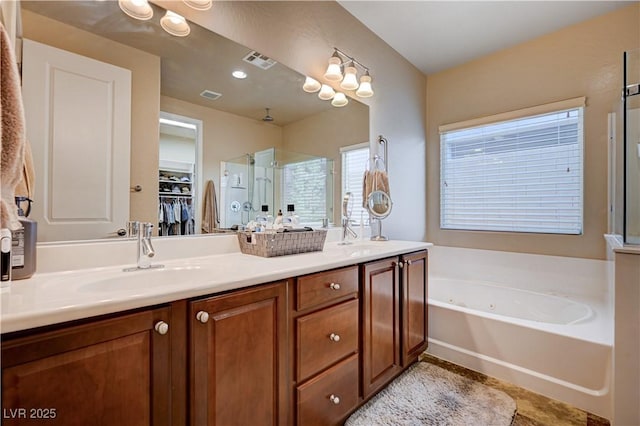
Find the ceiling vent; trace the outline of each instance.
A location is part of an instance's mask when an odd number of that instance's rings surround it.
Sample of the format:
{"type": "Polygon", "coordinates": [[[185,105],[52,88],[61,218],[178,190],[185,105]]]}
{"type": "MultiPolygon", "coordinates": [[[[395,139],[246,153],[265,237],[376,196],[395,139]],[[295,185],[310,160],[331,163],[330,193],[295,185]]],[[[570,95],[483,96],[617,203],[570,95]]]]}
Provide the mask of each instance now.
{"type": "Polygon", "coordinates": [[[223,94],[219,93],[209,90],[205,90],[200,93],[200,96],[210,100],[215,100],[219,99],[222,95],[223,94]]]}
{"type": "Polygon", "coordinates": [[[270,58],[255,51],[252,51],[243,58],[243,61],[247,62],[256,66],[262,69],[266,70],[274,66],[277,62],[270,58]]]}

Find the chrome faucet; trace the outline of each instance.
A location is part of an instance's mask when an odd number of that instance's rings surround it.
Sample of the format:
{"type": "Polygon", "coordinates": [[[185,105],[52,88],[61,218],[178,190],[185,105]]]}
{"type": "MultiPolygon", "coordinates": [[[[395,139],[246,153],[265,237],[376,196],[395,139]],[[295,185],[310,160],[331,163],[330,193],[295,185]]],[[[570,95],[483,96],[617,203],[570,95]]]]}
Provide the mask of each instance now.
{"type": "Polygon", "coordinates": [[[127,225],[128,236],[137,238],[137,267],[125,268],[124,271],[127,272],[148,269],[161,268],[165,266],[157,264],[153,265],[151,264],[151,260],[155,255],[155,251],[151,242],[151,239],[153,224],[144,222],[132,221],[127,225]]]}
{"type": "Polygon", "coordinates": [[[347,192],[344,197],[343,202],[343,207],[342,228],[341,239],[339,244],[343,245],[352,244],[348,239],[349,235],[354,239],[358,237],[354,230],[350,226],[351,222],[351,218],[352,208],[350,200],[351,196],[351,192],[347,192]]]}

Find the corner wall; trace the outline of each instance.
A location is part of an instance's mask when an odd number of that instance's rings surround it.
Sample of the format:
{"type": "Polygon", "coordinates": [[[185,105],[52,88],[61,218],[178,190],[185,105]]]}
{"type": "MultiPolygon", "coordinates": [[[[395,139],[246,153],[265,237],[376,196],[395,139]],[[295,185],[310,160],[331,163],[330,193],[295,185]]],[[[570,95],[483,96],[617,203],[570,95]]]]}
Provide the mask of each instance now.
{"type": "Polygon", "coordinates": [[[448,70],[428,76],[427,103],[427,234],[429,241],[439,245],[601,259],[605,258],[605,242],[603,236],[607,231],[607,115],[620,97],[622,85],[622,53],[640,45],[640,6],[636,3],[626,7],[448,70]],[[440,162],[438,126],[446,124],[571,98],[587,96],[584,120],[584,234],[579,236],[498,232],[486,232],[441,230],[439,206],[440,188],[440,162]]]}

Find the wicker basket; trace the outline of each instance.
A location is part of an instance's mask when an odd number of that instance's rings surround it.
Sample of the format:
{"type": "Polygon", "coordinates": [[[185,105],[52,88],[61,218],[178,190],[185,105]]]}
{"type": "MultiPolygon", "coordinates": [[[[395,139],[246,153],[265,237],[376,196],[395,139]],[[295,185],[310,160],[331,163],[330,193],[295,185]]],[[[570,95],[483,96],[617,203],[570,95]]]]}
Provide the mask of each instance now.
{"type": "Polygon", "coordinates": [[[318,251],[322,251],[326,237],[327,229],[316,230],[300,232],[238,232],[238,239],[240,247],[242,253],[265,257],[271,257],[318,251]]]}

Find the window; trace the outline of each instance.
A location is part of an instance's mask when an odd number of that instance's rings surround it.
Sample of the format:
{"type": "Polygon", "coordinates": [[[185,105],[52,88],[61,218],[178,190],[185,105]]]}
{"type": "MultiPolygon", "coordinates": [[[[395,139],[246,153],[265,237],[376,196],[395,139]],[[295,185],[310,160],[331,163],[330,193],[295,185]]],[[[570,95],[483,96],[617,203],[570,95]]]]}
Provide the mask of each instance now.
{"type": "MultiPolygon", "coordinates": [[[[351,192],[352,206],[352,218],[358,225],[362,217],[365,225],[368,225],[369,214],[363,206],[363,179],[369,157],[369,143],[364,143],[341,148],[342,170],[342,188],[341,201],[347,192],[351,192]]],[[[343,207],[340,204],[340,215],[343,207]]]]}
{"type": "Polygon", "coordinates": [[[583,106],[571,108],[499,121],[475,126],[464,127],[464,123],[446,126],[453,129],[441,129],[441,229],[501,231],[563,234],[582,234],[583,219],[583,106]]]}
{"type": "MultiPolygon", "coordinates": [[[[284,205],[291,204],[295,204],[295,211],[302,223],[321,223],[322,219],[327,218],[327,197],[331,197],[331,187],[327,184],[328,180],[331,175],[331,161],[325,158],[316,158],[311,160],[303,161],[297,163],[287,164],[283,167],[283,187],[282,185],[284,205]]],[[[286,214],[285,210],[282,214],[286,214]]]]}

